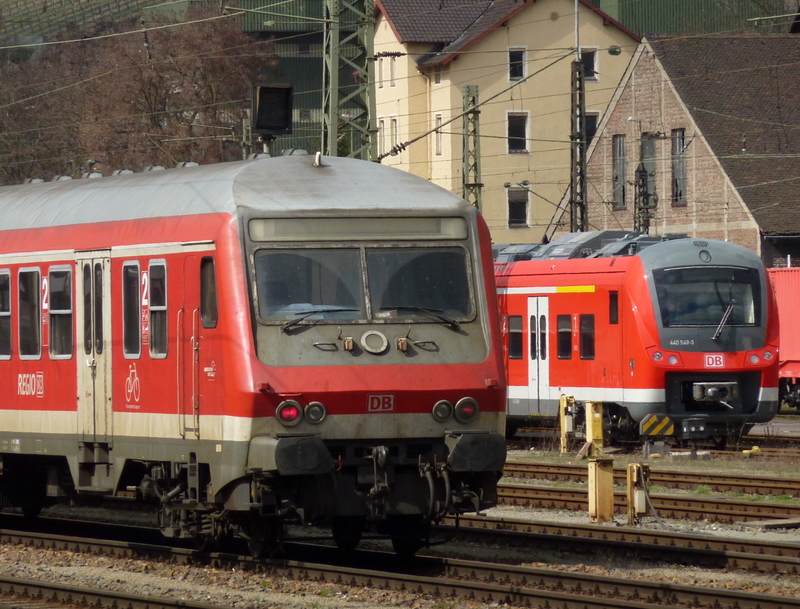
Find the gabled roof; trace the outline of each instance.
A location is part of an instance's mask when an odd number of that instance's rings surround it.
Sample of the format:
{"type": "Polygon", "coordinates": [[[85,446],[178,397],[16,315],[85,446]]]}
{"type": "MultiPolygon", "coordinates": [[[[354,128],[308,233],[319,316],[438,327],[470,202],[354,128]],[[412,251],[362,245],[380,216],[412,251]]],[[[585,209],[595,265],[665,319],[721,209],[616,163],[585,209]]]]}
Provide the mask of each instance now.
{"type": "MultiPolygon", "coordinates": [[[[388,20],[401,44],[414,43],[426,43],[444,45],[448,44],[457,38],[485,12],[488,7],[496,3],[494,0],[376,0],[376,6],[388,20]]],[[[503,4],[510,2],[515,5],[519,5],[521,0],[504,0],[503,4]]]]}
{"type": "Polygon", "coordinates": [[[650,41],[650,45],[676,91],[729,178],[765,235],[800,234],[800,36],[793,34],[758,35],[741,34],[688,37],[657,37],[650,41]]]}
{"type": "MultiPolygon", "coordinates": [[[[536,2],[536,0],[376,0],[376,6],[384,15],[401,43],[430,43],[432,53],[421,58],[417,65],[445,65],[492,31],[499,27],[520,11],[536,2]]],[[[614,25],[638,41],[639,37],[585,0],[579,0],[585,7],[602,17],[606,25],[614,25]]]]}

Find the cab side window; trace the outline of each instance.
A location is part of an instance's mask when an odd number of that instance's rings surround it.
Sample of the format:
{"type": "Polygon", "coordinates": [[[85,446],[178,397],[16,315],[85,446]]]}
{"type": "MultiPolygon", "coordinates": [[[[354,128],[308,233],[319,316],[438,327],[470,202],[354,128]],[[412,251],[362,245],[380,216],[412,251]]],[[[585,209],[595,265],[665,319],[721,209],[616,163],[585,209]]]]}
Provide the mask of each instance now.
{"type": "Polygon", "coordinates": [[[215,328],[217,324],[218,318],[217,295],[215,273],[214,260],[210,257],[204,257],[201,262],[201,314],[202,326],[205,328],[215,328]]]}

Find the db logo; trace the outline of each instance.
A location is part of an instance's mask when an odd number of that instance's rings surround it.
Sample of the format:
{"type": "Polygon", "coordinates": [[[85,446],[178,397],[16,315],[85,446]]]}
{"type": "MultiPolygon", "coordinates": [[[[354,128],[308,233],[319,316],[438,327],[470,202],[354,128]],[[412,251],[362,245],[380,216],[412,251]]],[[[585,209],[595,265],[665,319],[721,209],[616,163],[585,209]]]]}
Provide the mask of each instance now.
{"type": "Polygon", "coordinates": [[[394,395],[368,395],[368,412],[390,412],[394,411],[394,395]]]}
{"type": "Polygon", "coordinates": [[[723,368],[725,367],[723,354],[705,354],[704,356],[705,368],[723,368]]]}

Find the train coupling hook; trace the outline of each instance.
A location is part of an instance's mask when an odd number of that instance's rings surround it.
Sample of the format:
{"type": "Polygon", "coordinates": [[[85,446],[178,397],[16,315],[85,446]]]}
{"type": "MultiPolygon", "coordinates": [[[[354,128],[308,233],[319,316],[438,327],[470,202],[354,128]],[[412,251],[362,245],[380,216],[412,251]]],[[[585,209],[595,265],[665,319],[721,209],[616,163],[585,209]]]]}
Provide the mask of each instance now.
{"type": "Polygon", "coordinates": [[[388,478],[386,470],[386,466],[388,462],[388,451],[387,447],[382,445],[373,448],[369,457],[373,463],[373,486],[368,493],[372,497],[378,497],[387,494],[389,490],[388,478]]]}

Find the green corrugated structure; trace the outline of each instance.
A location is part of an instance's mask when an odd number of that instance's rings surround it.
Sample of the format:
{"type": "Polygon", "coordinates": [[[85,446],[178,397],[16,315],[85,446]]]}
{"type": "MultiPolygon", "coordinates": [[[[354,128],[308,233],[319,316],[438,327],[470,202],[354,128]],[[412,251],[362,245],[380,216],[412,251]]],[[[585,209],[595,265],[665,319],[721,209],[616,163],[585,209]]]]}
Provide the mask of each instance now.
{"type": "Polygon", "coordinates": [[[761,19],[765,17],[778,16],[786,14],[786,4],[783,0],[588,0],[593,4],[618,21],[638,35],[657,34],[698,34],[721,33],[786,33],[792,23],[792,18],[761,19]]]}
{"type": "Polygon", "coordinates": [[[7,38],[47,37],[72,28],[84,29],[100,22],[111,22],[140,14],[145,6],[152,5],[154,0],[1,0],[0,5],[0,37],[7,38]]]}
{"type": "Polygon", "coordinates": [[[250,33],[263,32],[318,32],[322,30],[323,8],[323,0],[294,0],[290,2],[274,2],[273,6],[267,7],[271,2],[263,0],[240,0],[239,7],[247,13],[243,20],[243,30],[250,33]]]}

